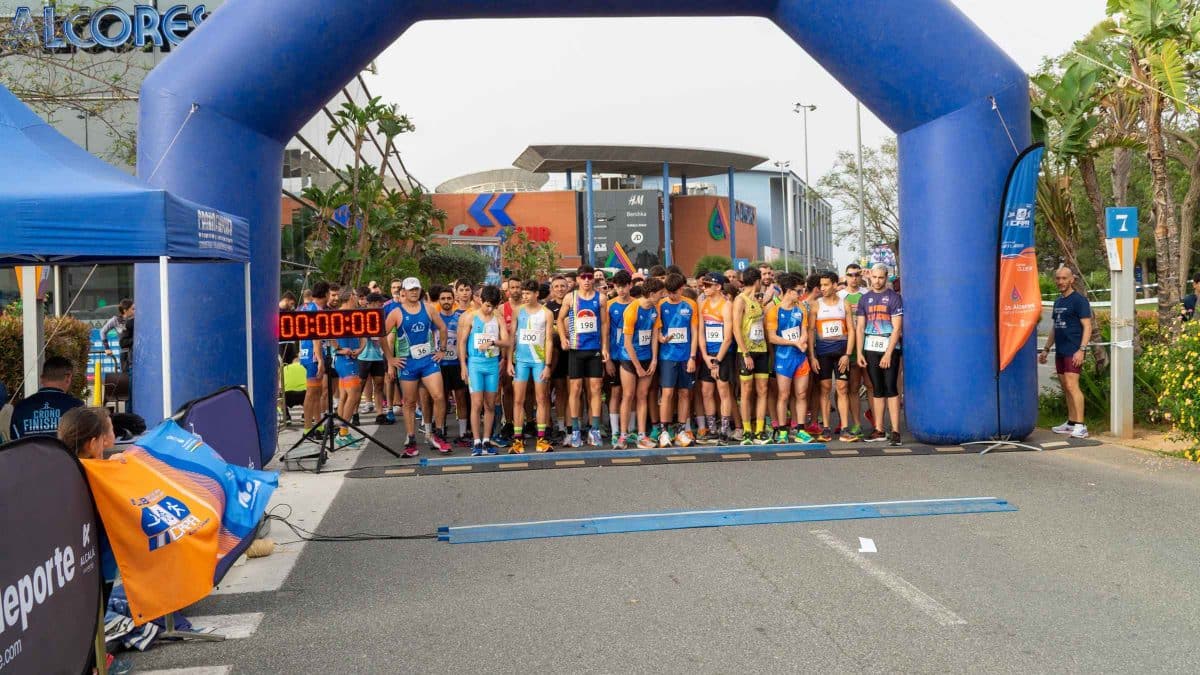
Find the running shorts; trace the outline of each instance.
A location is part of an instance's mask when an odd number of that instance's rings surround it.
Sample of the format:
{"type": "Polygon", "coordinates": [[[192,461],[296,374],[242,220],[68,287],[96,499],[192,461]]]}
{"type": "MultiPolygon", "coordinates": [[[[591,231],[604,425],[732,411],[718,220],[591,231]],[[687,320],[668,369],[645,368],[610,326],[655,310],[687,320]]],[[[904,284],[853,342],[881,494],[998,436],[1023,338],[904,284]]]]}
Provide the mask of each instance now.
{"type": "Polygon", "coordinates": [[[718,361],[718,370],[716,378],[714,380],[706,361],[701,360],[698,364],[696,375],[696,379],[701,382],[710,383],[714,383],[718,381],[732,383],[735,381],[738,369],[737,364],[736,355],[733,350],[728,350],[724,359],[718,361]]]}
{"type": "Polygon", "coordinates": [[[1063,356],[1056,353],[1055,360],[1056,374],[1081,374],[1081,366],[1075,366],[1072,362],[1072,356],[1063,356]]]}
{"type": "Polygon", "coordinates": [[[774,364],[774,371],[777,375],[793,379],[804,376],[809,374],[811,369],[808,358],[806,354],[801,353],[790,358],[780,359],[777,357],[774,364]]]}
{"type": "Polygon", "coordinates": [[[429,376],[440,373],[440,367],[438,363],[427,357],[419,360],[407,359],[399,374],[399,379],[403,381],[418,381],[429,376]]]}
{"type": "Polygon", "coordinates": [[[514,370],[515,374],[513,380],[515,382],[527,382],[540,383],[545,367],[544,363],[516,361],[514,370]]]}
{"type": "Polygon", "coordinates": [[[306,375],[307,385],[311,387],[320,386],[322,383],[322,379],[318,372],[318,364],[314,361],[301,361],[301,364],[306,368],[306,375]]]}
{"type": "Polygon", "coordinates": [[[735,364],[737,365],[739,374],[742,379],[757,378],[768,378],[771,372],[771,361],[769,352],[749,353],[753,360],[753,366],[748,370],[745,365],[744,358],[745,354],[738,353],[736,357],[735,364]]]}
{"type": "Polygon", "coordinates": [[[596,350],[570,350],[568,354],[568,379],[575,379],[587,378],[591,379],[602,378],[604,374],[604,369],[601,351],[596,350]]]}
{"type": "Polygon", "coordinates": [[[368,361],[358,360],[358,374],[363,380],[373,377],[382,377],[387,373],[386,363],[383,361],[368,361]]]}
{"type": "Polygon", "coordinates": [[[468,373],[469,389],[471,393],[495,393],[499,391],[499,382],[500,374],[498,362],[492,361],[484,363],[474,363],[468,362],[468,373]]]}
{"type": "Polygon", "coordinates": [[[461,369],[458,360],[450,361],[451,365],[446,365],[441,367],[445,392],[450,392],[467,389],[466,383],[462,380],[461,369]]]}
{"type": "Polygon", "coordinates": [[[693,385],[693,374],[687,372],[688,361],[678,361],[660,360],[659,365],[660,379],[661,387],[665,389],[690,389],[693,385]]]}
{"type": "MultiPolygon", "coordinates": [[[[636,375],[637,371],[632,360],[620,361],[620,367],[625,370],[636,375]]],[[[648,370],[652,360],[643,360],[639,359],[638,361],[644,370],[648,370]]]]}
{"type": "Polygon", "coordinates": [[[897,351],[893,352],[890,367],[885,369],[879,365],[883,355],[881,352],[864,351],[864,356],[867,362],[867,373],[872,385],[872,398],[889,398],[899,396],[898,383],[901,353],[897,351]]]}
{"type": "Polygon", "coordinates": [[[840,381],[849,381],[849,368],[844,372],[838,372],[838,363],[845,352],[835,352],[827,354],[820,354],[817,356],[820,368],[818,376],[819,381],[833,380],[840,381]]]}

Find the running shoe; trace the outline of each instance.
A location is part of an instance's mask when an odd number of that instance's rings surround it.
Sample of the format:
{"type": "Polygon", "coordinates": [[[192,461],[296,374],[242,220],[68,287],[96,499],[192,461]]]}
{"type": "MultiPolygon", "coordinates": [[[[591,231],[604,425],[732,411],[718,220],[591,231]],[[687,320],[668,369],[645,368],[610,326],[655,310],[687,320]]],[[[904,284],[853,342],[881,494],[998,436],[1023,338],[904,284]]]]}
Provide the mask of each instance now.
{"type": "Polygon", "coordinates": [[[420,454],[416,442],[415,437],[411,436],[406,441],[402,455],[403,457],[410,458],[416,457],[420,454]]]}
{"type": "Polygon", "coordinates": [[[588,445],[592,447],[599,447],[602,445],[603,441],[600,431],[597,429],[591,429],[588,433],[588,445]]]}
{"type": "Polygon", "coordinates": [[[755,445],[755,434],[752,432],[743,432],[743,434],[739,444],[743,446],[755,445]]]}
{"type": "Polygon", "coordinates": [[[623,450],[627,449],[627,440],[625,434],[620,434],[615,436],[613,440],[612,446],[614,450],[623,450]]]}
{"type": "Polygon", "coordinates": [[[553,452],[553,447],[549,441],[544,437],[538,439],[535,448],[536,452],[541,453],[553,452]]]}
{"type": "Polygon", "coordinates": [[[823,442],[828,442],[832,440],[832,434],[829,428],[825,427],[820,429],[816,436],[816,440],[823,442]]]}
{"type": "Polygon", "coordinates": [[[512,444],[509,449],[509,454],[525,454],[525,446],[523,438],[517,438],[513,440],[512,444]]]}
{"type": "Polygon", "coordinates": [[[657,443],[661,434],[665,430],[658,425],[653,425],[649,434],[650,439],[657,443]]]}
{"type": "Polygon", "coordinates": [[[483,442],[483,450],[485,455],[493,456],[498,454],[497,448],[492,441],[488,440],[483,442]]]}
{"type": "Polygon", "coordinates": [[[421,408],[418,406],[415,410],[415,418],[418,423],[423,423],[423,416],[421,408]]]}
{"type": "Polygon", "coordinates": [[[389,410],[385,416],[385,420],[382,424],[391,425],[396,424],[396,419],[394,411],[389,410]]]}
{"type": "Polygon", "coordinates": [[[730,434],[729,439],[731,441],[740,442],[744,439],[745,433],[743,429],[738,428],[733,430],[730,434]]]}
{"type": "Polygon", "coordinates": [[[1068,435],[1073,433],[1074,425],[1068,421],[1052,428],[1053,433],[1068,435]]]}
{"type": "Polygon", "coordinates": [[[857,436],[859,441],[862,439],[863,433],[862,429],[860,425],[855,425],[848,430],[852,435],[857,436]]]}
{"type": "Polygon", "coordinates": [[[1083,424],[1075,425],[1070,434],[1070,438],[1085,439],[1089,437],[1088,428],[1083,424]]]}
{"type": "Polygon", "coordinates": [[[675,440],[679,447],[685,448],[691,446],[695,442],[695,438],[689,430],[683,429],[676,435],[675,440]]]}
{"type": "Polygon", "coordinates": [[[443,455],[453,453],[453,448],[450,443],[446,441],[440,433],[435,431],[429,435],[429,440],[431,447],[443,455]]]}
{"type": "Polygon", "coordinates": [[[511,436],[495,436],[491,439],[494,445],[499,448],[508,448],[511,446],[513,441],[511,436]]]}
{"type": "Polygon", "coordinates": [[[778,444],[785,444],[789,443],[789,435],[787,429],[780,429],[775,432],[774,442],[778,444]]]}
{"type": "Polygon", "coordinates": [[[792,436],[793,442],[804,444],[808,444],[813,443],[813,437],[801,427],[797,427],[793,429],[792,436]]]}
{"type": "Polygon", "coordinates": [[[872,431],[865,439],[866,442],[877,442],[886,440],[886,435],[882,431],[877,429],[872,431]]]}
{"type": "Polygon", "coordinates": [[[360,405],[359,410],[360,413],[367,413],[367,414],[375,412],[375,406],[371,402],[365,402],[360,405]]]}
{"type": "Polygon", "coordinates": [[[638,448],[647,450],[657,448],[657,443],[648,436],[644,435],[639,438],[639,439],[637,444],[638,448]]]}
{"type": "Polygon", "coordinates": [[[471,456],[480,456],[484,455],[484,451],[482,443],[475,443],[472,448],[471,456]]]}
{"type": "MultiPolygon", "coordinates": [[[[892,431],[889,436],[889,445],[895,447],[901,445],[901,437],[900,433],[896,431],[892,431]]],[[[1084,433],[1086,434],[1086,429],[1084,433]]]]}
{"type": "Polygon", "coordinates": [[[859,438],[848,430],[842,430],[838,437],[839,442],[850,443],[857,442],[859,438]]]}
{"type": "Polygon", "coordinates": [[[351,423],[356,426],[361,426],[360,415],[356,412],[352,414],[351,423]]]}
{"type": "Polygon", "coordinates": [[[716,433],[712,433],[707,430],[699,430],[696,435],[696,443],[699,445],[705,445],[707,446],[718,445],[721,441],[716,433]]]}
{"type": "Polygon", "coordinates": [[[364,439],[349,433],[344,434],[339,434],[336,440],[336,445],[339,449],[342,448],[359,444],[364,439]]]}
{"type": "Polygon", "coordinates": [[[765,430],[754,434],[754,444],[759,445],[769,445],[772,441],[772,437],[770,432],[765,430]]]}
{"type": "Polygon", "coordinates": [[[468,434],[464,433],[456,438],[453,442],[453,444],[462,447],[469,447],[472,445],[473,441],[472,437],[468,434]]]}
{"type": "Polygon", "coordinates": [[[578,448],[582,447],[583,443],[581,432],[578,430],[571,430],[569,438],[568,445],[573,448],[578,448]]]}
{"type": "Polygon", "coordinates": [[[815,422],[813,422],[806,427],[806,431],[815,436],[817,436],[821,433],[822,429],[820,425],[815,422]]]}

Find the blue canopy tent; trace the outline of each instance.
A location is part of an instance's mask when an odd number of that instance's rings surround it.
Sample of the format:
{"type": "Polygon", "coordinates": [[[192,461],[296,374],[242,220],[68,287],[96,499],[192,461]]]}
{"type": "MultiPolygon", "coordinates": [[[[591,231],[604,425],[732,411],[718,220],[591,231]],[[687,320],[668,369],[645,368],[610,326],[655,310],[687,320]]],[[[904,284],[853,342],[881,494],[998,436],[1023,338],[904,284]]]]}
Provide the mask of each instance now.
{"type": "MultiPolygon", "coordinates": [[[[21,289],[25,315],[24,368],[27,393],[37,391],[40,318],[34,265],[51,265],[132,262],[159,262],[161,283],[166,289],[168,261],[242,262],[249,292],[249,230],[246,220],[182,199],[123,172],[88,153],[47,124],[6,89],[0,85],[0,147],[6,149],[0,166],[0,266],[23,266],[21,289]]],[[[163,367],[163,416],[168,417],[172,412],[170,367],[163,367]]],[[[163,364],[170,363],[170,322],[163,322],[161,347],[163,364]]],[[[252,387],[251,355],[247,349],[247,386],[252,387]]],[[[169,316],[166,291],[160,301],[162,317],[169,316]]],[[[246,299],[247,343],[249,339],[249,303],[246,299]]]]}

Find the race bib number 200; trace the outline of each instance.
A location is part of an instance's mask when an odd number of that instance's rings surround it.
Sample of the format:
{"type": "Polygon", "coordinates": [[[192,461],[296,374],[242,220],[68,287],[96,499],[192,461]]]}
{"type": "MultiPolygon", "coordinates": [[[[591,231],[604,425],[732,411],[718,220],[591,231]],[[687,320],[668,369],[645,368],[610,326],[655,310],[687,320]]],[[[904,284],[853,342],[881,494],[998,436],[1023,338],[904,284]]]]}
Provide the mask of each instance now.
{"type": "Polygon", "coordinates": [[[535,329],[527,329],[521,329],[518,334],[518,340],[519,344],[536,346],[544,342],[544,331],[539,331],[535,329]]]}

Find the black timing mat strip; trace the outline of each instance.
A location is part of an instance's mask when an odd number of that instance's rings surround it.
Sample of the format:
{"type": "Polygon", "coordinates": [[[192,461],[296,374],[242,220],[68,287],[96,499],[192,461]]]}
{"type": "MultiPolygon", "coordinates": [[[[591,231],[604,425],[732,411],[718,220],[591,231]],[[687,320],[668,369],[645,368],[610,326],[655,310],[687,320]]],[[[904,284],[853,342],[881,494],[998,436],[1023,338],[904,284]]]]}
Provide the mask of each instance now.
{"type": "MultiPolygon", "coordinates": [[[[565,469],[595,467],[614,467],[808,459],[812,459],[980,454],[981,447],[965,448],[958,446],[933,446],[921,444],[905,444],[899,447],[870,443],[841,444],[824,449],[794,449],[784,446],[778,451],[765,451],[769,446],[755,446],[752,452],[742,445],[719,448],[704,447],[708,453],[680,454],[664,456],[642,456],[583,458],[558,459],[554,453],[526,454],[523,461],[500,463],[481,458],[479,463],[422,466],[415,462],[390,466],[371,466],[351,470],[346,475],[351,478],[383,478],[498,473],[546,469],[565,469]]],[[[1098,441],[1072,439],[1068,441],[1060,438],[1033,445],[1040,445],[1046,450],[1101,445],[1098,441]]],[[[1002,446],[988,452],[992,454],[1032,451],[1021,447],[1002,446]]]]}

